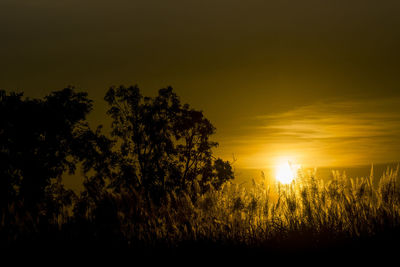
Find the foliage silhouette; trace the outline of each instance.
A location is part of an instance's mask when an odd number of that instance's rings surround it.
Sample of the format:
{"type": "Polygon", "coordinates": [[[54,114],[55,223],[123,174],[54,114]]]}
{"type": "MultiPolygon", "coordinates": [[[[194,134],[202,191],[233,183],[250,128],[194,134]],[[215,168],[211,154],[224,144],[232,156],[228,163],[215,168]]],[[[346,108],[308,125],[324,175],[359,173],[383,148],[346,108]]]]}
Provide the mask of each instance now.
{"type": "Polygon", "coordinates": [[[44,204],[46,196],[46,187],[50,186],[52,179],[60,178],[63,173],[67,171],[71,173],[75,171],[77,159],[79,152],[76,148],[82,131],[76,131],[78,127],[85,128],[84,119],[93,106],[86,93],[75,93],[72,87],[47,95],[43,100],[35,99],[23,99],[23,93],[12,93],[8,94],[4,91],[0,91],[0,112],[1,116],[0,137],[0,159],[2,163],[0,168],[1,182],[1,205],[4,209],[11,200],[17,199],[23,202],[25,208],[34,213],[39,213],[39,204],[44,204]]]}
{"type": "Polygon", "coordinates": [[[211,149],[219,144],[211,141],[210,136],[215,133],[215,128],[204,116],[202,112],[190,108],[188,104],[182,105],[171,87],[160,89],[157,97],[142,97],[138,86],[110,88],[105,97],[110,106],[108,113],[113,118],[112,129],[112,135],[117,138],[119,146],[118,159],[119,172],[113,184],[115,188],[122,187],[127,188],[131,187],[148,192],[154,197],[160,197],[166,192],[187,189],[196,179],[203,190],[210,186],[218,188],[226,181],[233,179],[233,173],[230,163],[213,157],[211,149]]]}
{"type": "MultiPolygon", "coordinates": [[[[23,93],[0,91],[0,159],[2,163],[0,167],[0,197],[1,235],[3,240],[15,240],[15,234],[19,232],[44,235],[53,228],[66,227],[72,223],[75,233],[88,234],[88,238],[115,239],[121,232],[117,218],[115,198],[110,192],[128,191],[132,194],[145,194],[150,207],[153,200],[158,200],[168,192],[186,191],[194,185],[201,186],[203,192],[208,188],[219,188],[224,182],[233,178],[233,172],[229,162],[213,158],[211,149],[218,144],[208,139],[216,130],[200,111],[192,110],[187,104],[182,105],[172,88],[161,89],[158,96],[154,98],[141,96],[136,86],[125,88],[121,86],[117,89],[111,88],[105,98],[110,105],[109,113],[113,118],[112,139],[102,134],[100,125],[95,131],[91,130],[86,120],[86,115],[92,110],[92,101],[87,97],[87,93],[78,93],[71,87],[56,91],[42,99],[23,98],[23,93]],[[75,173],[78,162],[82,168],[84,191],[78,196],[71,190],[65,189],[62,180],[64,172],[75,173]]],[[[201,192],[197,190],[193,197],[198,197],[201,192]]]]}

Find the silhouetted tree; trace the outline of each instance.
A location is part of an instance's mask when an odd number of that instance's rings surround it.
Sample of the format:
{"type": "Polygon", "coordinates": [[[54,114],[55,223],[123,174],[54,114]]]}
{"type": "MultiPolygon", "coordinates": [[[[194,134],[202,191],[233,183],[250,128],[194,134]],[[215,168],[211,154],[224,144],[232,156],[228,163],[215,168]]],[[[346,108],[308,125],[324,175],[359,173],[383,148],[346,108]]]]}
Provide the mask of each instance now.
{"type": "Polygon", "coordinates": [[[86,116],[92,108],[92,102],[87,97],[87,93],[75,93],[72,87],[63,90],[54,92],[42,99],[35,99],[23,98],[23,93],[8,93],[0,90],[0,198],[1,206],[4,210],[10,202],[18,200],[23,203],[24,208],[34,214],[39,213],[39,205],[43,205],[50,198],[45,194],[56,193],[61,194],[59,200],[67,198],[73,193],[61,189],[60,178],[65,171],[75,172],[77,162],[82,156],[81,144],[85,143],[83,133],[90,131],[84,121],[86,116]],[[58,182],[57,186],[53,186],[54,192],[50,186],[53,181],[58,182]]]}
{"type": "Polygon", "coordinates": [[[204,117],[202,112],[190,108],[188,104],[181,105],[179,97],[173,92],[171,87],[159,90],[157,97],[143,97],[137,86],[115,88],[110,88],[105,97],[110,106],[108,113],[112,118],[112,135],[117,138],[117,143],[119,147],[119,158],[118,162],[119,174],[113,184],[115,188],[122,187],[131,187],[150,191],[153,195],[158,196],[167,191],[184,189],[196,180],[202,186],[212,185],[218,187],[225,181],[233,178],[233,173],[229,163],[220,159],[214,160],[211,149],[219,144],[210,140],[210,136],[215,133],[215,129],[208,119],[204,117]]]}

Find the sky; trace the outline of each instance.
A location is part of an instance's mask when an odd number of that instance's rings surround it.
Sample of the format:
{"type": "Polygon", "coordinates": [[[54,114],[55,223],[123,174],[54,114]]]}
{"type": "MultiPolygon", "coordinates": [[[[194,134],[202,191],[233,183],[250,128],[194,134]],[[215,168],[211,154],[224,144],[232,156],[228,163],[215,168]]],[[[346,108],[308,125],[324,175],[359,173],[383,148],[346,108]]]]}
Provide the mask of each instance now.
{"type": "Polygon", "coordinates": [[[107,109],[103,97],[110,86],[138,84],[144,95],[155,95],[158,89],[171,85],[184,103],[203,111],[218,130],[214,138],[220,145],[214,153],[228,160],[236,159],[235,166],[239,168],[266,168],[283,159],[297,162],[306,166],[345,166],[398,161],[400,157],[400,28],[400,1],[342,0],[267,1],[263,0],[112,0],[63,0],[0,0],[0,88],[11,91],[24,91],[27,97],[40,97],[70,85],[87,92],[96,103],[89,119],[92,125],[103,124],[107,126],[110,122],[105,113],[107,109]]]}

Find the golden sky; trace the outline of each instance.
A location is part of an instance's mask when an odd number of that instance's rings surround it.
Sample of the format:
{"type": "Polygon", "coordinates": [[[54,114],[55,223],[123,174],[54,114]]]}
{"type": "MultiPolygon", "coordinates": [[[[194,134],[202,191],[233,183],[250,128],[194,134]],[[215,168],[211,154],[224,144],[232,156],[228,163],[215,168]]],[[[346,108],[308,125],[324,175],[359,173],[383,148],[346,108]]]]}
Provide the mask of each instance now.
{"type": "Polygon", "coordinates": [[[216,140],[221,143],[216,153],[228,159],[235,153],[237,167],[262,168],[271,164],[279,157],[291,158],[305,165],[350,165],[399,160],[400,152],[399,138],[400,134],[399,102],[400,96],[400,1],[355,0],[351,1],[283,0],[276,1],[256,0],[113,0],[66,0],[62,1],[44,0],[1,0],[0,5],[0,89],[19,90],[32,97],[41,96],[69,85],[87,91],[96,104],[90,119],[93,125],[110,123],[105,118],[106,107],[103,98],[108,86],[138,84],[146,95],[154,95],[158,89],[169,85],[173,86],[183,102],[187,102],[197,109],[201,109],[217,128],[216,140]]]}
{"type": "Polygon", "coordinates": [[[235,136],[223,139],[224,147],[237,152],[243,157],[239,165],[249,168],[271,167],[284,160],[301,163],[309,167],[328,166],[347,166],[391,162],[397,160],[400,153],[400,98],[381,98],[334,102],[317,102],[313,104],[294,108],[286,111],[262,115],[248,119],[248,123],[242,127],[243,131],[235,136]]]}

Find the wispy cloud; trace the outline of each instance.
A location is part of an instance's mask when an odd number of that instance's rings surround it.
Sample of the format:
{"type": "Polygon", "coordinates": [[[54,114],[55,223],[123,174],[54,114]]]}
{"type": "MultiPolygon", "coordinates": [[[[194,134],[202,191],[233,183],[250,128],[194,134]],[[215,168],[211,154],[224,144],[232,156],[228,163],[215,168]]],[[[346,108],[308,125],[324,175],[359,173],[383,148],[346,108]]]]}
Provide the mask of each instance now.
{"type": "Polygon", "coordinates": [[[385,162],[398,160],[400,155],[400,98],[383,98],[381,99],[333,102],[319,102],[311,105],[295,108],[284,112],[259,116],[249,119],[246,132],[242,132],[239,136],[233,136],[224,140],[232,149],[238,151],[239,159],[242,155],[242,167],[262,167],[272,164],[277,157],[290,157],[302,162],[307,165],[319,166],[336,165],[349,165],[368,164],[374,162],[385,162]]]}

